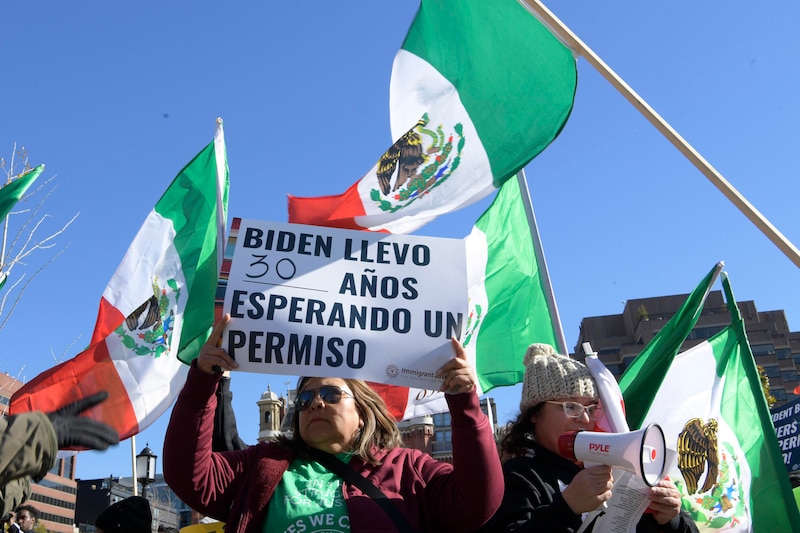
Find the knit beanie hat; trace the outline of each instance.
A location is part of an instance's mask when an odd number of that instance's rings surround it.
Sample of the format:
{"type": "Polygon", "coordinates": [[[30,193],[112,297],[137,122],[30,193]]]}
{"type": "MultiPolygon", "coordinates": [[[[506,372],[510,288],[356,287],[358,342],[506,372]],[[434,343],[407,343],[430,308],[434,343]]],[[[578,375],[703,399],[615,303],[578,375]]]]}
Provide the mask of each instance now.
{"type": "Polygon", "coordinates": [[[525,372],[520,405],[521,413],[542,402],[559,398],[578,397],[598,398],[596,385],[588,368],[579,362],[567,356],[556,354],[554,350],[550,345],[537,343],[529,346],[524,357],[525,372]]]}
{"type": "Polygon", "coordinates": [[[95,525],[100,528],[106,533],[150,533],[152,529],[152,516],[149,503],[146,499],[140,496],[133,496],[119,501],[105,509],[96,519],[95,525]]]}

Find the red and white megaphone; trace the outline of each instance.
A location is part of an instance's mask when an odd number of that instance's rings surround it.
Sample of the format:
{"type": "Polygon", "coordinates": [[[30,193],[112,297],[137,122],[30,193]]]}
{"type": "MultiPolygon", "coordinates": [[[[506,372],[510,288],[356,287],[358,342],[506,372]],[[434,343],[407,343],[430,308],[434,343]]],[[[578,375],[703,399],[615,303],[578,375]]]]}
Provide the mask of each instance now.
{"type": "Polygon", "coordinates": [[[651,424],[641,430],[623,433],[610,433],[586,431],[570,432],[560,435],[558,443],[559,453],[570,460],[583,462],[616,466],[635,473],[649,486],[654,486],[665,477],[666,449],[664,433],[659,424],[651,424]]]}

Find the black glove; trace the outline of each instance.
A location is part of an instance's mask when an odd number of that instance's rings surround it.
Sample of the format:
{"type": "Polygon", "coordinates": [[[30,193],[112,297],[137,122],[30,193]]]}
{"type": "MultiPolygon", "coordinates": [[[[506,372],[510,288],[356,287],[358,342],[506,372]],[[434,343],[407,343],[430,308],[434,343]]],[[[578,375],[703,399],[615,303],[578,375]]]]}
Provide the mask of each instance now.
{"type": "Polygon", "coordinates": [[[106,450],[110,445],[119,443],[119,436],[116,430],[105,424],[86,417],[79,416],[82,412],[104,401],[109,396],[106,390],[74,402],[63,407],[54,412],[47,414],[56,432],[59,449],[73,446],[99,450],[106,450]]]}

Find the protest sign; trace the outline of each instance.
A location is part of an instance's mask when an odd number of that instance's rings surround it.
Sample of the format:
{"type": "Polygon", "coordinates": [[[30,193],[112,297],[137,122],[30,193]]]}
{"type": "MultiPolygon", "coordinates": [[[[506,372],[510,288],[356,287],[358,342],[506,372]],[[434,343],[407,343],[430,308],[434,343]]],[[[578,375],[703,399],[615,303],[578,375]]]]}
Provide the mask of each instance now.
{"type": "Polygon", "coordinates": [[[777,439],[782,452],[784,463],[789,472],[800,470],[800,397],[780,407],[771,410],[772,421],[775,427],[777,439]]]}
{"type": "Polygon", "coordinates": [[[223,334],[223,346],[244,371],[275,374],[361,378],[369,381],[437,390],[443,381],[433,375],[438,368],[455,355],[448,338],[460,338],[465,323],[467,304],[466,258],[463,240],[387,234],[234,218],[220,278],[221,311],[231,314],[231,321],[223,334]]]}

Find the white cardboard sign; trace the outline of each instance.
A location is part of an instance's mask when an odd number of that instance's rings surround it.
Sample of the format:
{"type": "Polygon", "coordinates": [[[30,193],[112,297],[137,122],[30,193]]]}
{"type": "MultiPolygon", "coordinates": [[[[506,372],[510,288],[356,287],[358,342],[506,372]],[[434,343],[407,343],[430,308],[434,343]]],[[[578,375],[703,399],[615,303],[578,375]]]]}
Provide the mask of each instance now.
{"type": "Polygon", "coordinates": [[[347,377],[410,387],[438,389],[442,380],[433,376],[437,369],[455,355],[448,338],[461,336],[468,306],[464,240],[378,233],[244,219],[234,219],[219,285],[224,292],[222,310],[233,317],[223,335],[222,347],[237,361],[240,370],[260,373],[328,377],[347,377]]]}

